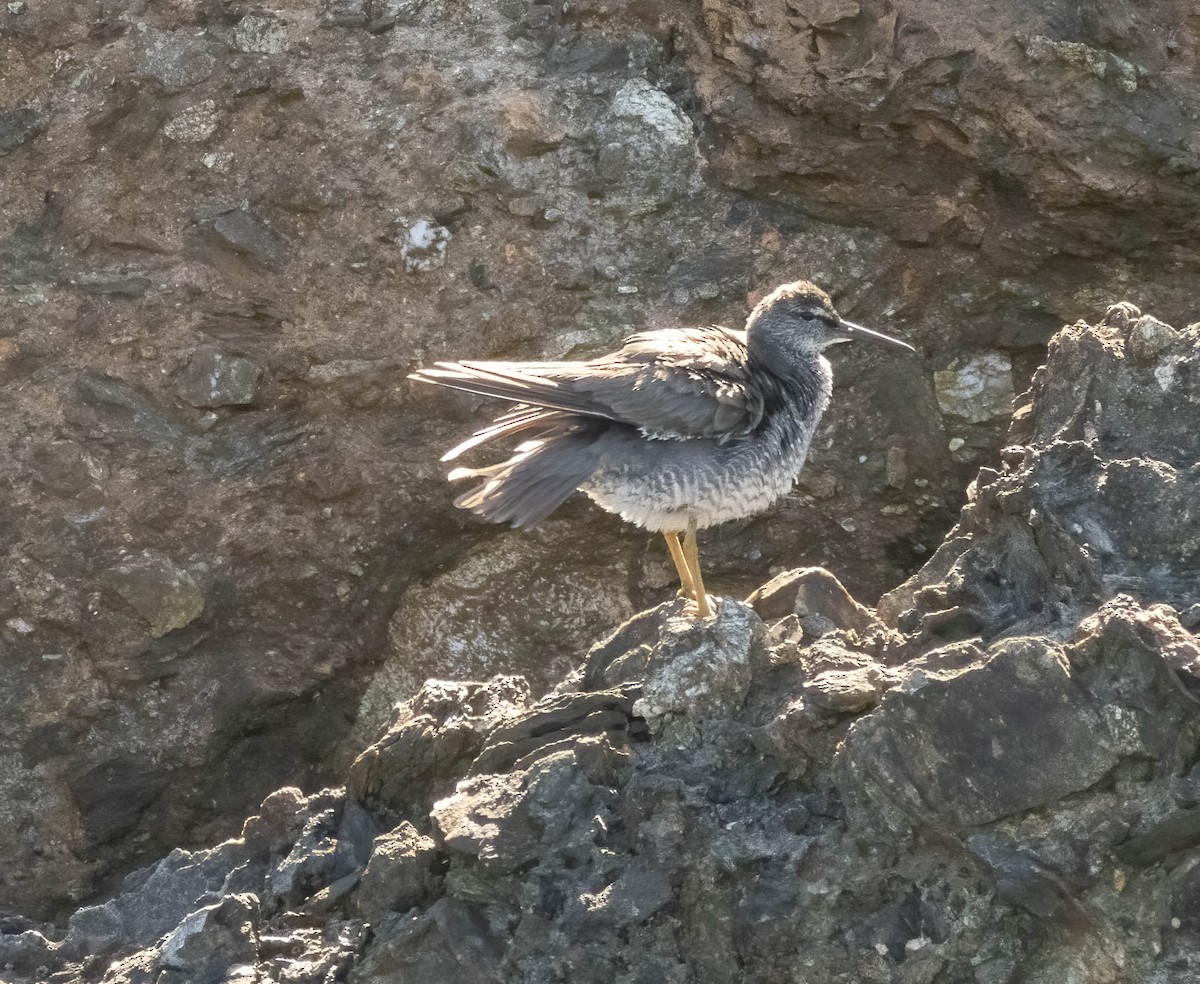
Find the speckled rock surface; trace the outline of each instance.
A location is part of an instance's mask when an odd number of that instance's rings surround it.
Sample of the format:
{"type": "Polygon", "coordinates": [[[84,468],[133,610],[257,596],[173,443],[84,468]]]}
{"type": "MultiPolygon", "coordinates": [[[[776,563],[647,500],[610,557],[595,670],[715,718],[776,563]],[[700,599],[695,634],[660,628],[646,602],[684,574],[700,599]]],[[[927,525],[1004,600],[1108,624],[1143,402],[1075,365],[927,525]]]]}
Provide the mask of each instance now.
{"type": "MultiPolygon", "coordinates": [[[[537,567],[558,593],[469,592],[459,576],[476,566],[497,570],[541,544],[475,526],[454,510],[436,457],[480,420],[474,399],[413,391],[406,372],[437,357],[575,357],[597,353],[631,330],[674,321],[738,323],[762,292],[803,274],[829,287],[846,315],[912,340],[921,360],[850,347],[835,353],[838,392],[798,487],[769,514],[706,535],[710,588],[740,596],[782,570],[823,565],[867,605],[914,573],[953,523],[968,481],[1003,443],[1003,371],[987,408],[939,405],[934,374],[982,357],[1011,368],[1011,390],[1020,394],[1058,325],[1125,297],[1156,312],[1128,340],[1129,356],[1169,392],[1186,369],[1160,357],[1192,312],[1197,269],[1196,21],[1186,0],[1096,5],[885,2],[642,4],[373,0],[172,3],[14,0],[0,5],[0,733],[0,912],[59,918],[174,847],[219,841],[274,787],[338,782],[395,687],[433,676],[527,672],[533,693],[547,691],[605,627],[673,596],[662,546],[579,503],[537,567]],[[525,631],[547,652],[506,650],[525,631]],[[456,615],[432,626],[426,612],[440,606],[456,615]]],[[[1160,476],[1115,470],[1111,481],[1157,491],[1160,476]]],[[[862,679],[835,700],[868,700],[876,684],[862,679]]],[[[840,657],[828,672],[860,672],[840,657]]],[[[439,908],[438,928],[461,917],[439,908]]]]}

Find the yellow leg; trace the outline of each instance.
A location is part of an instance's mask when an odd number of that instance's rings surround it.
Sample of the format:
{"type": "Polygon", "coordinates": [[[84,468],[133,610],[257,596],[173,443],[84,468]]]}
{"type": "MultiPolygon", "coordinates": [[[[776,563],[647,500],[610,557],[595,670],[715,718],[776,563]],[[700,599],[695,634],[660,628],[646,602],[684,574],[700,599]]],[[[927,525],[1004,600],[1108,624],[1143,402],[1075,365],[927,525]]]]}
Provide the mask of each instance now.
{"type": "Polygon", "coordinates": [[[671,531],[663,534],[667,544],[670,554],[679,574],[682,596],[695,598],[692,576],[679,539],[679,532],[671,531]]]}
{"type": "Polygon", "coordinates": [[[691,575],[693,590],[693,595],[697,604],[698,616],[702,618],[708,618],[712,613],[705,590],[700,567],[697,538],[697,523],[693,517],[689,522],[689,526],[683,545],[684,552],[691,575]]]}

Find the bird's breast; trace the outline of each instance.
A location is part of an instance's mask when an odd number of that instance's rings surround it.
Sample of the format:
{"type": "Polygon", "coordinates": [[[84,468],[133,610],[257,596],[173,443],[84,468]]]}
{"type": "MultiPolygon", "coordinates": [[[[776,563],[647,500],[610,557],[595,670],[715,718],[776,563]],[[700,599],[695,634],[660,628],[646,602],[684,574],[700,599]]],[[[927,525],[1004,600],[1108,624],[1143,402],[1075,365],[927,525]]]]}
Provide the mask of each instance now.
{"type": "Polygon", "coordinates": [[[693,516],[701,528],[762,512],[790,489],[802,467],[822,406],[814,414],[782,411],[772,414],[754,434],[724,443],[708,439],[650,441],[633,430],[610,433],[600,458],[601,466],[581,489],[602,507],[639,526],[656,532],[685,529],[693,516]]]}

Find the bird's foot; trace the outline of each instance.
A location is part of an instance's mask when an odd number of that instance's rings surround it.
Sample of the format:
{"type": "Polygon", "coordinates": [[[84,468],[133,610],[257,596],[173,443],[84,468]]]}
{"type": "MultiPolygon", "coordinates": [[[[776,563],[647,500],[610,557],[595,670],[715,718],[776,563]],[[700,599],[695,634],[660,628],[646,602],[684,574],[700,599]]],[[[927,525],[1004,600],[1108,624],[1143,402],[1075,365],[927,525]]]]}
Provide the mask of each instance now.
{"type": "Polygon", "coordinates": [[[702,619],[708,618],[716,613],[717,601],[715,596],[704,594],[701,601],[694,599],[689,595],[684,596],[681,591],[681,596],[687,597],[687,603],[684,607],[684,613],[702,619]]]}

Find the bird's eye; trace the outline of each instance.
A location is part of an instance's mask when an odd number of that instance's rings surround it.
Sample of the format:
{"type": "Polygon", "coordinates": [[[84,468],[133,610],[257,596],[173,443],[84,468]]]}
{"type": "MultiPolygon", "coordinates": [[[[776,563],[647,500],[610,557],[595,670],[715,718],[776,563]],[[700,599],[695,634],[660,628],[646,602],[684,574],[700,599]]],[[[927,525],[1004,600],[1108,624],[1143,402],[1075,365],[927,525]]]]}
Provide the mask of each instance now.
{"type": "Polygon", "coordinates": [[[801,310],[800,313],[800,317],[804,320],[809,321],[813,320],[816,316],[814,312],[807,310],[801,310]]]}

